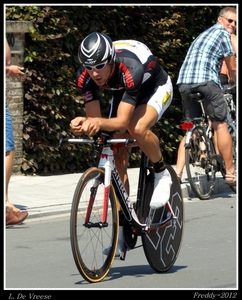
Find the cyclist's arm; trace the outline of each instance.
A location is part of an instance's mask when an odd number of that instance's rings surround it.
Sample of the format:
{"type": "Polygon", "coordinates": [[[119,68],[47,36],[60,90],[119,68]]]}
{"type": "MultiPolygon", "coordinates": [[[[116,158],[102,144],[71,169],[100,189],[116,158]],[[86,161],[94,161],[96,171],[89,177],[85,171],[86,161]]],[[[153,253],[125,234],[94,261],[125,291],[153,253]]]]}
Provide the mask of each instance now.
{"type": "Polygon", "coordinates": [[[100,101],[99,100],[95,100],[85,104],[85,106],[86,116],[89,117],[95,118],[96,117],[101,118],[102,115],[101,114],[100,101]]]}
{"type": "Polygon", "coordinates": [[[126,131],[130,122],[131,117],[135,108],[135,106],[131,104],[121,101],[119,104],[117,111],[117,116],[108,119],[104,118],[97,118],[91,121],[97,122],[100,130],[111,131],[118,131],[122,133],[126,131]]]}
{"type": "Polygon", "coordinates": [[[228,69],[230,79],[234,82],[236,82],[236,62],[234,54],[233,56],[229,56],[225,57],[225,61],[228,69]]]}
{"type": "MultiPolygon", "coordinates": [[[[121,101],[118,108],[116,117],[110,118],[92,117],[88,116],[87,118],[83,117],[78,117],[71,121],[70,126],[71,129],[74,134],[77,135],[85,134],[89,136],[93,136],[101,130],[113,132],[111,131],[118,131],[121,133],[125,132],[128,126],[131,117],[135,107],[131,104],[127,103],[121,101]]],[[[88,106],[88,112],[91,108],[91,102],[88,106]]]]}
{"type": "MultiPolygon", "coordinates": [[[[231,41],[232,47],[234,51],[235,55],[234,53],[235,57],[235,61],[236,61],[237,53],[237,41],[236,36],[235,34],[231,34],[231,41]]],[[[229,82],[234,82],[230,76],[229,77],[229,82]]]]}
{"type": "Polygon", "coordinates": [[[231,41],[232,47],[234,51],[235,55],[236,58],[237,56],[237,44],[236,35],[235,34],[231,34],[231,41]]]}

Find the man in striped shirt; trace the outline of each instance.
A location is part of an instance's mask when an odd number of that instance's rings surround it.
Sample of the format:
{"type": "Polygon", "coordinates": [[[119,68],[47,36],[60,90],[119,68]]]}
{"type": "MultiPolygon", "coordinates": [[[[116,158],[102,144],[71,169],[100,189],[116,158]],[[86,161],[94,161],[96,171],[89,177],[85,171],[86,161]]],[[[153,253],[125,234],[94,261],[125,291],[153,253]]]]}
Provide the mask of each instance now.
{"type": "MultiPolygon", "coordinates": [[[[220,12],[216,24],[201,33],[192,43],[189,49],[179,72],[177,83],[182,101],[184,118],[193,118],[201,115],[201,108],[199,103],[188,99],[188,94],[192,92],[199,92],[204,95],[204,104],[205,112],[210,118],[213,124],[217,148],[219,152],[222,156],[225,164],[226,172],[225,183],[236,185],[235,167],[234,169],[232,154],[232,140],[228,130],[226,121],[227,113],[227,107],[224,101],[224,96],[221,88],[220,75],[220,70],[223,59],[225,60],[231,80],[236,82],[236,65],[235,54],[231,44],[231,35],[228,28],[232,26],[236,26],[236,9],[233,7],[225,7],[220,12]]],[[[182,173],[185,163],[185,149],[184,147],[185,137],[182,138],[178,150],[178,155],[176,167],[176,174],[181,178],[182,173]]]]}

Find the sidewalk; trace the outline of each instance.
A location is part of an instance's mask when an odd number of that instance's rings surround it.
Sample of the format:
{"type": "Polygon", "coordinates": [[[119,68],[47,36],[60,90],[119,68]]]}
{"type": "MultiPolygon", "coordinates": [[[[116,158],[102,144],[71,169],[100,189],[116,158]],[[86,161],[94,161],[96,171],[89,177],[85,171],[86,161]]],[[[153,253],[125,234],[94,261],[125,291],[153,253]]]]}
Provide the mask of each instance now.
{"type": "MultiPolygon", "coordinates": [[[[9,199],[15,206],[21,209],[27,209],[29,213],[28,219],[60,214],[65,214],[70,213],[72,199],[76,185],[82,173],[75,173],[71,174],[42,176],[35,176],[13,175],[11,177],[9,187],[9,199]]],[[[131,200],[135,201],[138,177],[138,168],[130,168],[128,171],[130,183],[130,194],[131,200]]],[[[189,197],[193,197],[186,175],[184,170],[181,187],[183,195],[185,201],[189,199],[189,197]]],[[[231,194],[231,189],[225,184],[222,178],[216,182],[216,185],[214,195],[227,192],[231,194]]]]}

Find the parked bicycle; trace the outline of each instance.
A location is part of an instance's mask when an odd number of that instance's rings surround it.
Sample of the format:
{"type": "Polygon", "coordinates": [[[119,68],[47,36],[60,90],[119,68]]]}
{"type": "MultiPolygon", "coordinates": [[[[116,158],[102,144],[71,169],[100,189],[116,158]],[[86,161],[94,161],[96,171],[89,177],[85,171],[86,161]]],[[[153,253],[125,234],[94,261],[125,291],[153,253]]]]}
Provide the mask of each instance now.
{"type": "Polygon", "coordinates": [[[157,273],[165,272],[173,266],[177,258],[181,245],[184,224],[183,199],[180,185],[175,172],[171,166],[167,165],[173,181],[170,198],[166,205],[156,210],[151,209],[149,205],[153,191],[154,179],[154,171],[146,156],[142,151],[136,201],[132,203],[121,180],[114,163],[114,156],[117,150],[125,146],[128,152],[139,144],[133,139],[114,139],[112,133],[102,132],[97,136],[90,138],[61,138],[60,145],[64,142],[73,143],[86,143],[91,144],[100,152],[100,159],[97,167],[91,167],[82,174],[76,187],[72,202],[70,222],[70,235],[72,251],[75,263],[81,275],[90,283],[98,283],[106,277],[114,261],[118,240],[119,221],[118,202],[125,217],[123,226],[125,245],[125,252],[120,255],[121,260],[125,259],[127,250],[132,250],[142,246],[148,262],[157,273]],[[107,256],[103,254],[104,249],[110,245],[110,250],[107,256]],[[141,239],[141,245],[136,246],[139,235],[141,239]]]}
{"type": "MultiPolygon", "coordinates": [[[[191,93],[189,96],[192,101],[197,101],[200,103],[202,111],[202,116],[197,118],[183,120],[181,127],[183,130],[187,130],[185,145],[185,161],[188,180],[192,190],[197,197],[202,200],[206,200],[210,198],[214,190],[217,172],[218,173],[219,171],[224,179],[226,174],[225,167],[221,154],[216,154],[214,140],[214,133],[211,122],[209,120],[209,116],[206,116],[203,104],[203,95],[200,93],[191,93]]],[[[223,87],[224,98],[228,106],[228,114],[227,118],[228,128],[232,138],[233,148],[233,160],[236,169],[237,158],[236,133],[236,110],[231,91],[235,88],[235,84],[229,84],[223,87]]],[[[232,190],[236,193],[236,185],[229,185],[232,190]]]]}

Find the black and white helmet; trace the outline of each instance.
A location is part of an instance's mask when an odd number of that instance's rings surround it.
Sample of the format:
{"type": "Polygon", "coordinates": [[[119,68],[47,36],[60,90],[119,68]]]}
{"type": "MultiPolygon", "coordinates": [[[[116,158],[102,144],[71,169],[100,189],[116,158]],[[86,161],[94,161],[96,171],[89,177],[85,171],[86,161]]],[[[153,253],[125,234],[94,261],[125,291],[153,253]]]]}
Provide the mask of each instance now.
{"type": "Polygon", "coordinates": [[[82,42],[79,47],[78,52],[78,57],[80,61],[83,65],[90,65],[99,63],[104,61],[108,59],[110,61],[107,63],[111,64],[113,63],[115,54],[115,51],[113,43],[110,37],[105,34],[96,32],[92,32],[94,33],[89,34],[82,42]]]}

